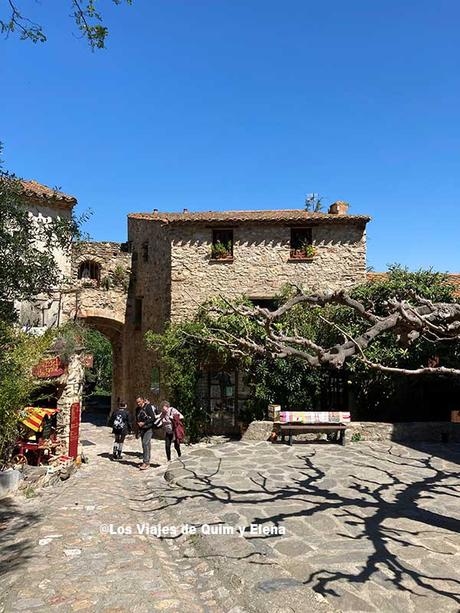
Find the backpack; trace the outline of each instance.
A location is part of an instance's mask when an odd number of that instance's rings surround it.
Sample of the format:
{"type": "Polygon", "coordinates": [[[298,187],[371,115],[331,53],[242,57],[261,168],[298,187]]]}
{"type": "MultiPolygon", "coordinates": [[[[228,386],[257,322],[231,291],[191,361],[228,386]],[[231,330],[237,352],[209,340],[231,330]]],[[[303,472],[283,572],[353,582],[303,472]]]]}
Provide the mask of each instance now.
{"type": "Polygon", "coordinates": [[[120,413],[116,414],[116,415],[114,419],[113,426],[113,430],[119,432],[120,432],[124,429],[125,425],[123,417],[124,416],[120,413]]]}
{"type": "Polygon", "coordinates": [[[178,443],[182,443],[185,439],[185,429],[183,424],[178,414],[176,412],[172,417],[171,421],[174,435],[175,438],[178,443]]]}
{"type": "Polygon", "coordinates": [[[143,406],[138,413],[137,418],[137,423],[142,422],[146,425],[141,429],[160,428],[162,425],[162,416],[160,412],[158,415],[152,405],[149,405],[153,411],[154,417],[153,417],[147,413],[146,409],[143,406]]]}

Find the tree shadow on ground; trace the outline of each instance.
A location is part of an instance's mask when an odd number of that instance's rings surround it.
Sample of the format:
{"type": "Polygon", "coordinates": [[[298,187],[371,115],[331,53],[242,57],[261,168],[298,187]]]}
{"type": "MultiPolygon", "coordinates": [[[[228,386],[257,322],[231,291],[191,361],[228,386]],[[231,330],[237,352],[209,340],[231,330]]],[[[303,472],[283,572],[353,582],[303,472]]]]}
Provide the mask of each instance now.
{"type": "MultiPolygon", "coordinates": [[[[460,580],[455,577],[455,556],[446,543],[449,534],[459,535],[460,520],[443,513],[434,503],[438,495],[454,503],[460,503],[459,473],[439,468],[440,461],[432,456],[408,452],[400,455],[401,448],[390,446],[384,451],[369,445],[347,455],[347,482],[330,486],[327,469],[320,468],[314,445],[300,454],[283,456],[277,459],[284,463],[293,461],[292,480],[280,486],[265,476],[263,470],[253,471],[247,476],[249,487],[231,487],[232,476],[222,469],[222,458],[215,457],[215,465],[210,467],[210,459],[200,471],[187,465],[187,459],[180,461],[181,473],[175,488],[164,494],[152,511],[158,511],[184,504],[224,512],[227,504],[244,511],[246,506],[255,524],[281,526],[290,520],[305,520],[327,525],[323,530],[324,544],[332,554],[336,537],[349,542],[351,552],[363,543],[362,555],[350,571],[347,562],[347,549],[343,552],[344,560],[342,567],[337,571],[337,564],[318,568],[311,562],[312,572],[304,574],[303,582],[326,597],[340,595],[340,585],[353,584],[358,589],[370,580],[386,582],[386,588],[421,597],[447,598],[450,604],[460,603],[460,580]],[[449,576],[423,571],[401,553],[420,549],[421,557],[432,555],[452,556],[449,576]],[[335,530],[328,527],[327,518],[335,519],[335,530]],[[375,477],[363,477],[363,472],[375,477]],[[258,514],[254,509],[255,505],[261,510],[258,514]]],[[[340,463],[340,454],[330,456],[340,463]]],[[[437,558],[432,558],[435,568],[437,558]]]]}
{"type": "Polygon", "coordinates": [[[460,464],[460,444],[456,443],[448,443],[444,444],[434,443],[429,443],[416,441],[412,442],[406,440],[398,444],[400,444],[412,450],[445,460],[454,464],[460,464]]]}
{"type": "MultiPolygon", "coordinates": [[[[25,511],[22,504],[12,497],[8,497],[0,500],[0,578],[20,569],[31,557],[32,543],[30,539],[21,537],[21,532],[28,529],[39,521],[39,515],[32,511],[25,511]]],[[[2,593],[1,584],[1,578],[0,581],[0,593],[2,593]]]]}

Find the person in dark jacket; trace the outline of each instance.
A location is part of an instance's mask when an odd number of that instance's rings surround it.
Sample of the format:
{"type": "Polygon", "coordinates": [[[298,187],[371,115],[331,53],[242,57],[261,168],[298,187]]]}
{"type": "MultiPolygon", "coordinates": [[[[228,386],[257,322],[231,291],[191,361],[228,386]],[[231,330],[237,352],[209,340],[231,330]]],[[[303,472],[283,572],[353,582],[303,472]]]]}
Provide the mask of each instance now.
{"type": "Polygon", "coordinates": [[[122,450],[124,441],[127,434],[132,432],[132,422],[131,417],[127,409],[127,404],[121,401],[118,408],[111,415],[109,419],[108,425],[112,427],[112,432],[115,438],[114,442],[112,460],[120,460],[122,456],[122,450]]]}
{"type": "Polygon", "coordinates": [[[161,425],[161,417],[156,410],[144,397],[138,397],[136,400],[137,407],[136,412],[136,418],[139,435],[142,441],[143,457],[143,463],[139,466],[140,470],[144,470],[148,469],[150,465],[151,449],[151,442],[153,431],[153,429],[161,425]]]}

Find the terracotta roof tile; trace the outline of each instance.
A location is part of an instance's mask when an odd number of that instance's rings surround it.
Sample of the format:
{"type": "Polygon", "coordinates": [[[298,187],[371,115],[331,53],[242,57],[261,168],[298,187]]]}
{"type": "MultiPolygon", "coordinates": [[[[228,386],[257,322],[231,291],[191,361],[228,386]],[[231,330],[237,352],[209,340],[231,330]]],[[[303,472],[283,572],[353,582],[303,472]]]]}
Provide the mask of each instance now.
{"type": "Polygon", "coordinates": [[[165,213],[156,212],[150,213],[133,213],[128,215],[128,218],[154,221],[166,224],[177,224],[206,222],[214,224],[219,223],[257,222],[294,223],[302,222],[311,223],[367,223],[371,218],[363,215],[343,215],[308,212],[302,209],[281,209],[279,210],[250,210],[197,212],[165,213]]]}
{"type": "Polygon", "coordinates": [[[49,201],[55,201],[63,204],[74,205],[77,203],[77,199],[73,196],[64,193],[39,183],[33,180],[21,180],[21,183],[24,189],[26,196],[37,198],[49,201]]]}

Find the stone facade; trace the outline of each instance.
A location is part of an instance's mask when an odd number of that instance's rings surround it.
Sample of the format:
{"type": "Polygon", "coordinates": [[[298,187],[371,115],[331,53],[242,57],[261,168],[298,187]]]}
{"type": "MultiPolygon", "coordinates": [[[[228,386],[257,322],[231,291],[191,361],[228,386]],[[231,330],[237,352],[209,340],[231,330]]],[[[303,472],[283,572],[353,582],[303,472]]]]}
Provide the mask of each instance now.
{"type": "MultiPolygon", "coordinates": [[[[153,381],[157,375],[158,357],[146,349],[144,339],[148,329],[161,334],[168,322],[178,322],[193,317],[201,303],[220,294],[231,299],[243,295],[256,300],[272,299],[288,284],[296,284],[309,291],[348,289],[366,280],[366,224],[369,218],[362,216],[347,216],[345,207],[338,207],[336,214],[311,214],[304,211],[264,211],[222,212],[199,214],[132,214],[128,220],[128,243],[86,242],[75,245],[73,250],[70,285],[62,293],[62,320],[77,318],[105,334],[112,342],[114,371],[112,395],[112,407],[123,399],[132,407],[139,393],[157,403],[168,391],[155,388],[153,381]],[[314,251],[313,257],[292,258],[292,229],[307,228],[314,251]],[[214,233],[222,228],[232,229],[232,259],[212,258],[214,233]]],[[[248,393],[240,373],[209,373],[199,388],[204,403],[216,403],[215,426],[219,431],[224,429],[227,416],[241,406],[248,393]],[[216,400],[219,390],[235,389],[235,396],[230,407],[216,400]]]]}
{"type": "Polygon", "coordinates": [[[162,332],[167,322],[178,322],[193,317],[199,306],[209,298],[222,295],[230,299],[245,295],[253,299],[271,299],[288,284],[296,284],[310,291],[348,289],[366,280],[366,224],[369,218],[362,216],[349,216],[341,208],[338,214],[310,214],[303,211],[275,211],[196,214],[133,214],[128,217],[128,237],[132,252],[132,273],[123,335],[126,363],[124,396],[130,404],[138,394],[143,394],[156,402],[166,391],[160,390],[159,397],[151,387],[152,371],[157,365],[156,356],[145,349],[144,336],[147,331],[162,332]],[[291,258],[291,229],[311,228],[311,241],[315,249],[314,257],[299,259],[291,258]],[[231,228],[233,235],[233,257],[225,261],[212,258],[213,231],[220,228],[231,228]]]}
{"type": "Polygon", "coordinates": [[[109,339],[112,345],[113,365],[112,398],[112,408],[124,397],[125,374],[124,353],[123,347],[129,340],[124,338],[124,328],[131,271],[131,255],[125,245],[112,242],[81,242],[74,245],[72,256],[71,281],[67,288],[62,290],[61,317],[62,321],[76,318],[93,328],[97,329],[109,339]]]}
{"type": "Polygon", "coordinates": [[[234,228],[233,261],[211,259],[212,227],[173,227],[170,232],[171,248],[171,307],[170,316],[173,321],[186,319],[197,310],[197,306],[210,298],[221,294],[228,298],[235,298],[244,294],[251,298],[270,298],[275,296],[288,284],[296,284],[309,291],[348,289],[365,280],[366,270],[366,244],[364,228],[354,225],[317,225],[312,227],[313,244],[316,248],[316,255],[309,261],[290,259],[290,240],[291,228],[284,226],[263,226],[250,224],[234,228]]]}
{"type": "MultiPolygon", "coordinates": [[[[27,208],[32,224],[43,226],[56,219],[71,220],[72,211],[77,201],[74,197],[63,194],[32,181],[24,181],[24,203],[27,208]]],[[[36,296],[33,301],[19,301],[15,304],[20,325],[25,327],[38,329],[56,326],[60,324],[60,290],[56,287],[56,291],[49,294],[36,296]]],[[[60,248],[56,248],[53,252],[63,284],[68,280],[71,273],[71,251],[60,248]]],[[[41,247],[39,242],[36,247],[41,247]]]]}
{"type": "Polygon", "coordinates": [[[109,327],[112,320],[123,325],[125,320],[126,302],[130,278],[131,266],[131,255],[124,249],[120,243],[108,242],[81,242],[74,245],[72,253],[71,280],[69,288],[63,292],[64,297],[62,309],[65,318],[72,318],[76,315],[80,318],[91,318],[98,317],[106,320],[109,327]],[[88,262],[98,267],[98,278],[79,278],[79,270],[88,262]]]}

